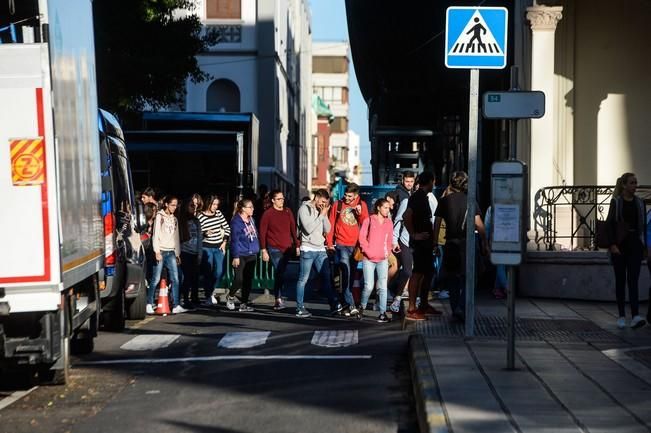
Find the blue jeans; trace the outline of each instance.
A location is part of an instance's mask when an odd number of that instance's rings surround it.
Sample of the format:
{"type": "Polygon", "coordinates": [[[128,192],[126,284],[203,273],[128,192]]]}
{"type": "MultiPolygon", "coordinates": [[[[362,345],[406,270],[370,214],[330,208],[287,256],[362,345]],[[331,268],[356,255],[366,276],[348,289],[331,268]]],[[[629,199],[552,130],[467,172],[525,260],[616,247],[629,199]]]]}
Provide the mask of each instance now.
{"type": "Polygon", "coordinates": [[[206,298],[209,298],[212,294],[214,290],[220,282],[223,275],[224,267],[224,254],[220,248],[216,247],[203,247],[202,252],[202,266],[205,266],[204,279],[204,291],[206,298]]]}
{"type": "Polygon", "coordinates": [[[167,268],[169,281],[172,289],[172,306],[175,307],[180,304],[179,293],[179,279],[177,263],[175,251],[161,251],[162,260],[155,262],[153,269],[152,275],[147,292],[147,302],[150,304],[154,304],[154,294],[157,286],[160,281],[163,267],[167,268]]]}
{"type": "Polygon", "coordinates": [[[285,252],[269,246],[268,251],[272,265],[274,269],[274,296],[276,299],[281,298],[281,291],[284,281],[284,274],[288,263],[292,255],[292,251],[291,249],[285,252]]]}
{"type": "Polygon", "coordinates": [[[352,294],[352,285],[353,281],[352,274],[357,268],[357,262],[351,257],[355,246],[343,246],[335,245],[335,265],[340,266],[342,270],[342,288],[344,292],[344,299],[347,304],[354,305],[354,300],[352,294]]]}
{"type": "Polygon", "coordinates": [[[363,262],[364,288],[361,297],[361,304],[362,308],[366,308],[367,303],[373,289],[375,281],[375,271],[377,271],[378,277],[377,291],[379,298],[379,303],[378,308],[381,314],[386,313],[387,295],[388,265],[388,260],[386,259],[379,262],[373,262],[364,258],[363,262]]]}
{"type": "Polygon", "coordinates": [[[301,251],[300,257],[299,274],[296,289],[296,295],[297,309],[302,309],[304,306],[304,297],[305,287],[311,272],[313,266],[318,273],[321,279],[321,286],[328,299],[331,306],[335,306],[338,302],[331,283],[331,272],[328,257],[326,251],[301,251]]]}

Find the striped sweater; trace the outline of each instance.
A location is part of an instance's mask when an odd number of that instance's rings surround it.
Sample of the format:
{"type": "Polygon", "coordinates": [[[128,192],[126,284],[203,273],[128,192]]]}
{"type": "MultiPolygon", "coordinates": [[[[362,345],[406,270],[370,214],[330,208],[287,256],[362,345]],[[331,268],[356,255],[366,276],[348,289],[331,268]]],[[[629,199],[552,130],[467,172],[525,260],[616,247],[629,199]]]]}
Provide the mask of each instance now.
{"type": "Polygon", "coordinates": [[[204,213],[199,213],[197,217],[199,219],[203,236],[203,246],[209,248],[217,248],[226,240],[230,237],[230,227],[228,223],[221,212],[222,211],[217,210],[215,215],[207,215],[204,213]]]}

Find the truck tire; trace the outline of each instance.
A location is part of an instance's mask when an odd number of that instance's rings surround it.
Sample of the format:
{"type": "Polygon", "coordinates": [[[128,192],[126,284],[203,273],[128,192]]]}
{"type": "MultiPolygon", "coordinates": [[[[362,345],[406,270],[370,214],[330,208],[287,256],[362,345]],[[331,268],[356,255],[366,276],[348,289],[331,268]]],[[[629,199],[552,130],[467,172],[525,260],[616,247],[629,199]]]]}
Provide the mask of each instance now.
{"type": "Polygon", "coordinates": [[[125,303],[124,292],[121,290],[115,298],[106,306],[102,312],[102,323],[104,324],[104,328],[108,331],[119,332],[123,331],[125,327],[125,303]]]}
{"type": "Polygon", "coordinates": [[[54,366],[41,366],[38,370],[38,376],[39,382],[43,385],[63,385],[68,382],[70,373],[69,371],[70,363],[70,337],[65,337],[62,341],[62,350],[61,357],[54,366]]]}
{"type": "Polygon", "coordinates": [[[98,280],[96,276],[89,281],[90,285],[90,289],[89,298],[91,302],[95,303],[95,311],[78,330],[76,330],[70,343],[71,345],[70,349],[73,354],[90,354],[94,349],[94,337],[98,335],[99,321],[99,316],[101,309],[101,304],[99,292],[98,280]]]}
{"type": "Polygon", "coordinates": [[[129,301],[127,312],[127,315],[130,320],[143,320],[146,316],[147,290],[145,277],[143,275],[142,281],[139,288],[138,295],[134,298],[129,301]]]}

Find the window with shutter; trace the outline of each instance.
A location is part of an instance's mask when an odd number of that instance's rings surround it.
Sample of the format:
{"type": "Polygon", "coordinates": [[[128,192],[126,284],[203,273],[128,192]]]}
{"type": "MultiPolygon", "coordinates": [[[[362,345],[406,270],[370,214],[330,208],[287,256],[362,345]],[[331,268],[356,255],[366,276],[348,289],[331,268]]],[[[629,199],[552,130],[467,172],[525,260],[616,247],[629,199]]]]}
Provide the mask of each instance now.
{"type": "Polygon", "coordinates": [[[206,0],[206,19],[241,19],[241,0],[206,0]]]}

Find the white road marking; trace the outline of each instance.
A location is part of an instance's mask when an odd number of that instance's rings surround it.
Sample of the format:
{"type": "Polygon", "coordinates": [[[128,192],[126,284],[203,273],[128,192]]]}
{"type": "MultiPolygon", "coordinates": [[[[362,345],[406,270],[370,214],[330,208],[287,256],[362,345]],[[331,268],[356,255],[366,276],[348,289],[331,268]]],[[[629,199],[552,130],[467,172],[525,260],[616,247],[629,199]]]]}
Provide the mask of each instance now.
{"type": "Polygon", "coordinates": [[[358,330],[323,330],[321,331],[315,331],[311,343],[313,345],[324,347],[332,348],[345,347],[358,344],[358,330]]]}
{"type": "Polygon", "coordinates": [[[269,331],[261,331],[259,332],[229,332],[219,341],[218,347],[233,349],[249,348],[265,344],[270,333],[269,331]]]}
{"type": "Polygon", "coordinates": [[[635,347],[619,349],[615,349],[603,350],[602,353],[613,361],[617,363],[629,372],[643,380],[649,384],[651,384],[651,370],[642,363],[627,355],[627,352],[641,350],[651,349],[651,347],[645,346],[647,347],[635,347]]]}
{"type": "Polygon", "coordinates": [[[353,360],[372,359],[372,355],[258,355],[233,355],[231,356],[207,356],[195,357],[173,358],[150,358],[117,359],[109,360],[93,361],[76,363],[75,366],[90,365],[138,364],[160,364],[171,363],[194,362],[228,361],[239,360],[353,360]]]}
{"type": "Polygon", "coordinates": [[[135,351],[149,351],[167,347],[181,336],[179,335],[151,334],[149,335],[138,335],[120,347],[122,350],[135,351]]]}
{"type": "Polygon", "coordinates": [[[24,391],[17,391],[8,396],[0,401],[0,410],[5,408],[24,397],[39,387],[36,386],[24,391]]]}

